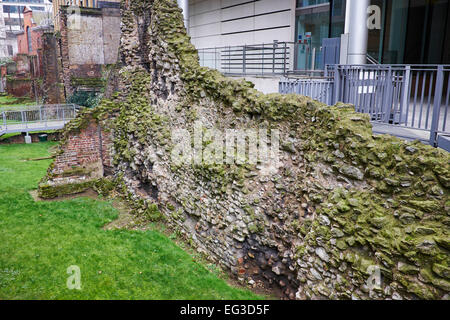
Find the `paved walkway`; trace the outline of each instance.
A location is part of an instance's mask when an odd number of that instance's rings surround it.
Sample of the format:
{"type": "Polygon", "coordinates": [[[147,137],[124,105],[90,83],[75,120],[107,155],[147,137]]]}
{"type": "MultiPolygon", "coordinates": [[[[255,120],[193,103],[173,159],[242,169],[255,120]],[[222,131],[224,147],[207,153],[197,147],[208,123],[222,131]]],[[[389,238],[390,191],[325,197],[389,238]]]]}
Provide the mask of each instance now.
{"type": "MultiPolygon", "coordinates": [[[[400,126],[374,122],[372,122],[373,130],[374,134],[389,134],[409,141],[418,140],[424,143],[429,144],[430,138],[430,131],[417,129],[413,129],[400,126]]],[[[438,147],[450,152],[450,146],[449,137],[442,134],[438,140],[438,147]]]]}
{"type": "Polygon", "coordinates": [[[421,130],[417,129],[412,129],[396,125],[385,124],[383,123],[372,122],[373,128],[373,132],[377,134],[388,134],[402,138],[408,140],[419,140],[428,143],[430,139],[430,131],[421,130]]]}
{"type": "Polygon", "coordinates": [[[11,124],[6,126],[0,125],[0,136],[4,134],[10,133],[25,132],[39,131],[54,130],[62,129],[68,121],[53,121],[43,122],[27,123],[11,124]]]}

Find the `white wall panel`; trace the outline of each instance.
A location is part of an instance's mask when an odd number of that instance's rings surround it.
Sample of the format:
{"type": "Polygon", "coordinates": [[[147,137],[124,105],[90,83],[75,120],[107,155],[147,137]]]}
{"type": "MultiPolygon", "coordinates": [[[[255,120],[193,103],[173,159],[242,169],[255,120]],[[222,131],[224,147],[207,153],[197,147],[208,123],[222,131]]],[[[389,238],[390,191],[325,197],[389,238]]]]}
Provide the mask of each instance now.
{"type": "Polygon", "coordinates": [[[248,4],[242,5],[225,9],[222,9],[222,21],[225,20],[234,19],[249,16],[253,16],[254,14],[254,3],[250,3],[248,4]]]}
{"type": "Polygon", "coordinates": [[[211,36],[196,38],[195,41],[193,40],[194,45],[198,48],[206,48],[221,47],[222,45],[222,36],[218,35],[214,36],[211,36]]]}
{"type": "Polygon", "coordinates": [[[196,15],[216,10],[220,10],[221,6],[220,1],[216,0],[204,0],[202,1],[195,1],[197,2],[190,1],[190,15],[196,15]]]}
{"type": "Polygon", "coordinates": [[[219,23],[214,23],[216,24],[199,25],[201,26],[192,27],[191,25],[189,32],[191,37],[193,38],[209,36],[216,36],[220,35],[221,31],[221,24],[219,23]]]}
{"type": "Polygon", "coordinates": [[[290,17],[291,13],[289,12],[279,12],[281,13],[277,13],[269,15],[259,16],[255,17],[255,29],[262,29],[282,26],[286,26],[286,25],[290,26],[290,17]]]}
{"type": "Polygon", "coordinates": [[[249,2],[249,0],[224,0],[220,1],[220,0],[218,1],[221,2],[221,6],[222,8],[230,6],[232,6],[244,3],[249,2]]]}
{"type": "Polygon", "coordinates": [[[236,21],[231,21],[222,23],[222,34],[232,33],[237,32],[246,31],[250,31],[254,30],[254,18],[252,17],[253,18],[248,18],[239,20],[239,23],[236,23],[236,21]]]}
{"type": "Polygon", "coordinates": [[[292,37],[290,33],[291,28],[282,28],[280,29],[258,31],[254,32],[254,40],[256,44],[266,43],[270,43],[274,41],[275,40],[277,40],[281,42],[290,42],[292,37]]]}
{"type": "Polygon", "coordinates": [[[208,48],[218,46],[228,46],[250,44],[268,43],[274,40],[283,41],[293,41],[295,28],[295,0],[263,0],[247,3],[251,0],[190,0],[190,33],[192,41],[197,48],[208,48]],[[290,10],[283,12],[277,12],[275,11],[290,10]]]}
{"type": "Polygon", "coordinates": [[[193,27],[200,25],[202,25],[214,23],[220,23],[221,20],[220,11],[218,10],[214,11],[213,11],[197,15],[190,15],[190,26],[193,27]]]}
{"type": "Polygon", "coordinates": [[[269,12],[291,9],[292,5],[292,1],[290,0],[263,0],[255,2],[255,14],[261,14],[269,12]]]}

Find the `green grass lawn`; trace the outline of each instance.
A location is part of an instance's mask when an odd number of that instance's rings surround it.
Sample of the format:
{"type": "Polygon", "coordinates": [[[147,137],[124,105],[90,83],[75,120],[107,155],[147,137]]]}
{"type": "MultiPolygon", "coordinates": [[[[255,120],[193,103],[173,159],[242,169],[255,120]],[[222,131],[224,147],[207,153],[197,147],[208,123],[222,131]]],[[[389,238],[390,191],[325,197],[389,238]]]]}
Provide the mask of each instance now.
{"type": "Polygon", "coordinates": [[[22,159],[44,157],[48,155],[48,149],[55,143],[47,142],[28,145],[12,145],[0,146],[0,299],[256,299],[260,297],[246,290],[234,288],[208,270],[166,236],[156,231],[106,231],[101,227],[116,218],[118,213],[109,202],[84,198],[63,201],[47,202],[35,202],[28,192],[36,187],[40,179],[45,173],[50,161],[21,161],[22,159]],[[72,265],[80,266],[81,273],[81,290],[69,290],[66,284],[68,276],[67,268],[72,265]]]}

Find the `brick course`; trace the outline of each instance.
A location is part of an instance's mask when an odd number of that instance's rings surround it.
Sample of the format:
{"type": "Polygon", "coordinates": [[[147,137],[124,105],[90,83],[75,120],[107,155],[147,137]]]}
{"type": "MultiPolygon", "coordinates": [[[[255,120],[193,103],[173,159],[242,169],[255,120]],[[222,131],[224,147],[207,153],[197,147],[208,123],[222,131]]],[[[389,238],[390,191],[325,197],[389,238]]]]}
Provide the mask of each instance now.
{"type": "Polygon", "coordinates": [[[60,174],[75,167],[85,167],[97,163],[101,163],[103,167],[109,167],[112,165],[110,151],[111,153],[111,142],[110,133],[100,129],[98,125],[95,121],[91,121],[86,128],[82,129],[77,133],[70,136],[63,147],[64,152],[57,156],[54,162],[53,174],[60,174]]]}

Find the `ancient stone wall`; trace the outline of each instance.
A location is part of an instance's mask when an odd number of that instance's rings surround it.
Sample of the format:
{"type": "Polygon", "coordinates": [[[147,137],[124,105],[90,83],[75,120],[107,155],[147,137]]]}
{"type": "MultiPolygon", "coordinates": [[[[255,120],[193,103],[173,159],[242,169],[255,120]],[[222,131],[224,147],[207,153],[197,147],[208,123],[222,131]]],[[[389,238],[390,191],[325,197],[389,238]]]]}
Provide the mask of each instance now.
{"type": "MultiPolygon", "coordinates": [[[[181,13],[174,0],[122,1],[122,33],[119,64],[111,77],[109,92],[115,92],[96,109],[85,112],[66,128],[67,141],[62,144],[61,153],[40,186],[41,196],[61,195],[65,180],[71,192],[87,187],[81,182],[74,188],[74,178],[64,180],[59,169],[61,161],[71,161],[74,143],[82,134],[95,136],[95,125],[110,133],[109,152],[113,164],[112,176],[126,187],[126,193],[144,216],[149,205],[156,204],[169,226],[183,234],[190,244],[250,286],[266,286],[282,297],[293,299],[448,299],[450,288],[450,199],[450,157],[448,153],[416,142],[409,143],[390,136],[374,136],[367,115],[355,113],[351,106],[327,106],[302,96],[258,93],[249,82],[231,80],[214,71],[199,66],[197,53],[186,34],[181,13]],[[203,128],[202,150],[213,144],[224,142],[225,134],[207,135],[208,129],[214,128],[221,134],[229,130],[263,129],[267,138],[274,132],[279,132],[279,140],[272,141],[271,147],[279,141],[279,163],[251,162],[249,153],[239,162],[202,161],[174,162],[172,157],[177,145],[172,132],[183,130],[184,135],[193,137],[200,122],[203,128]]],[[[76,175],[78,180],[88,179],[81,169],[76,175]]]]}

